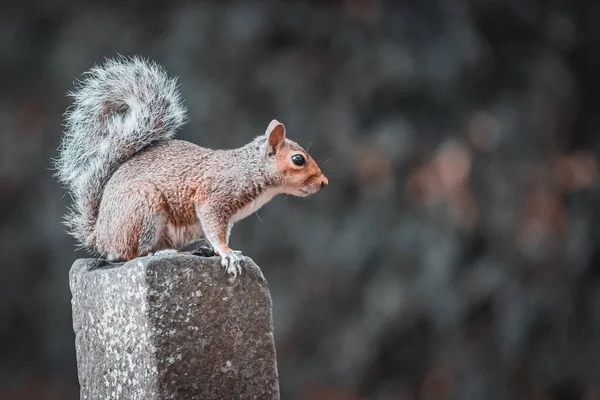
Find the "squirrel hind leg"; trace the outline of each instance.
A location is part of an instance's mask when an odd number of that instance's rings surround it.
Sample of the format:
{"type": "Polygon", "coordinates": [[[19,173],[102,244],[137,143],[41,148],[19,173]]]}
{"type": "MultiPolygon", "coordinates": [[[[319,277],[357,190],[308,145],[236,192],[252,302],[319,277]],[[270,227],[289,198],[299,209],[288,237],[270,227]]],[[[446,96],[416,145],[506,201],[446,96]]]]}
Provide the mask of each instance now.
{"type": "Polygon", "coordinates": [[[160,251],[167,252],[164,250],[169,250],[175,252],[176,250],[171,248],[171,245],[164,234],[166,225],[166,218],[162,213],[157,215],[148,215],[142,223],[139,237],[137,245],[137,256],[144,256],[158,253],[160,251]]]}
{"type": "Polygon", "coordinates": [[[98,251],[106,255],[109,259],[122,258],[129,260],[171,247],[165,233],[167,220],[161,195],[150,185],[146,185],[142,182],[137,182],[133,185],[127,181],[116,179],[105,188],[96,223],[96,234],[98,251]]]}

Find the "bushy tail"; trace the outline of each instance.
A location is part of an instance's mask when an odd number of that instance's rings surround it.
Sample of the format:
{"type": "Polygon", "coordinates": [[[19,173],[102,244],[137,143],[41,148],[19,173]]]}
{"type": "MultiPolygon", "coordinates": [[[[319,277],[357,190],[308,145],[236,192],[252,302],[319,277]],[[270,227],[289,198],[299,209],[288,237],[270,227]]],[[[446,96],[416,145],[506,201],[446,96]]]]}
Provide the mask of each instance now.
{"type": "Polygon", "coordinates": [[[176,130],[184,124],[186,119],[186,109],[182,102],[175,79],[170,79],[163,68],[152,62],[136,57],[130,58],[121,57],[109,60],[87,72],[70,95],[75,101],[65,114],[65,133],[55,164],[58,179],[69,189],[73,202],[70,212],[65,217],[65,223],[82,247],[93,247],[95,243],[95,227],[100,202],[106,184],[119,165],[153,142],[173,137],[176,130]]]}

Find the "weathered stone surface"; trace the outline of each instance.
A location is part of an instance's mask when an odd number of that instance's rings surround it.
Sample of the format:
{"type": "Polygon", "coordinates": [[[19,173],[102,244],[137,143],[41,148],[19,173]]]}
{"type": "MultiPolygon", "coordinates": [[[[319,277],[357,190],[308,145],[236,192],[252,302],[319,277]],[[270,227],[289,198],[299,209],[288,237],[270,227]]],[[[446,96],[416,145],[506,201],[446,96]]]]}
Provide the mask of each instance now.
{"type": "Polygon", "coordinates": [[[70,281],[79,378],[83,399],[279,399],[279,389],[272,324],[271,301],[267,283],[257,265],[247,256],[245,272],[232,283],[225,275],[217,257],[206,258],[187,254],[174,254],[141,258],[122,264],[111,264],[93,259],[82,259],[75,262],[70,273],[70,281]]]}

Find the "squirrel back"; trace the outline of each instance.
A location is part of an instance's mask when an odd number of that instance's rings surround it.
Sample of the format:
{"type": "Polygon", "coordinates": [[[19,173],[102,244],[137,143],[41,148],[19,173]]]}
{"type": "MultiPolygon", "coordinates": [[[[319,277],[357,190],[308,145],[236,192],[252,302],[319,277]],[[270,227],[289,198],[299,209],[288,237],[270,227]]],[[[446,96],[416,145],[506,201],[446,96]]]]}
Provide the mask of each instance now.
{"type": "Polygon", "coordinates": [[[55,164],[56,176],[69,189],[73,203],[64,222],[82,247],[93,247],[95,243],[95,226],[101,199],[105,186],[118,167],[139,151],[155,142],[172,138],[177,130],[186,122],[186,109],[181,99],[175,79],[170,79],[164,69],[156,64],[138,57],[108,59],[103,65],[95,67],[86,73],[70,96],[74,99],[74,103],[65,113],[65,132],[55,164]]]}

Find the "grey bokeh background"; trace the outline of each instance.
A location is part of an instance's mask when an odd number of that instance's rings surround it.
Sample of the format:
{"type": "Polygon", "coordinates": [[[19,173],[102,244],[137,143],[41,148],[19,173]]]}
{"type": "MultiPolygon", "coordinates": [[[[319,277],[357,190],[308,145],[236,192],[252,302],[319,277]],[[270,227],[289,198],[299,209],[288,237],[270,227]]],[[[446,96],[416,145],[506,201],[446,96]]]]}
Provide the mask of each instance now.
{"type": "Polygon", "coordinates": [[[600,69],[600,3],[595,1],[451,0],[390,1],[360,0],[309,2],[262,1],[158,2],[39,0],[4,3],[0,19],[0,399],[74,399],[78,397],[67,272],[78,253],[60,223],[69,198],[51,175],[49,159],[55,156],[61,133],[61,115],[70,103],[65,96],[75,79],[94,64],[117,54],[139,54],[155,59],[179,79],[192,119],[178,137],[211,147],[237,147],[263,131],[273,117],[286,124],[289,136],[308,148],[331,180],[326,190],[309,199],[279,198],[234,228],[232,246],[255,258],[271,285],[283,399],[600,399],[600,220],[598,180],[600,69]]]}

